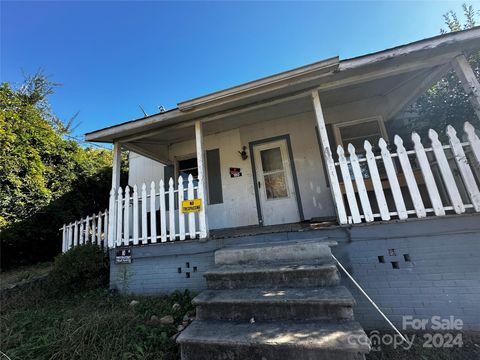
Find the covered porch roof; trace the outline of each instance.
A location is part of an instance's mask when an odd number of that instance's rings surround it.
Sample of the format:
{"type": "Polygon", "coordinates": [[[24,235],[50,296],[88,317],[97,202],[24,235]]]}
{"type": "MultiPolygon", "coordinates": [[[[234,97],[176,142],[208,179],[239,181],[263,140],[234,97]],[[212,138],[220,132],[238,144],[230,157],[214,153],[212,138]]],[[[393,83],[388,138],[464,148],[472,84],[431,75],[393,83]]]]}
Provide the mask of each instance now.
{"type": "Polygon", "coordinates": [[[328,59],[237,86],[179,103],[177,108],[150,116],[102,129],[86,134],[86,141],[105,142],[119,141],[128,148],[145,156],[164,162],[166,157],[161,155],[167,150],[168,145],[195,137],[194,125],[196,120],[202,120],[204,135],[228,130],[255,122],[270,120],[313,110],[310,94],[315,89],[319,91],[325,113],[326,122],[329,122],[329,109],[341,108],[353,103],[370,99],[377,99],[378,111],[386,121],[393,118],[399,111],[412,102],[445,74],[451,67],[451,61],[461,54],[467,54],[480,49],[480,26],[469,30],[442,35],[351,59],[341,60],[337,57],[328,59]]]}

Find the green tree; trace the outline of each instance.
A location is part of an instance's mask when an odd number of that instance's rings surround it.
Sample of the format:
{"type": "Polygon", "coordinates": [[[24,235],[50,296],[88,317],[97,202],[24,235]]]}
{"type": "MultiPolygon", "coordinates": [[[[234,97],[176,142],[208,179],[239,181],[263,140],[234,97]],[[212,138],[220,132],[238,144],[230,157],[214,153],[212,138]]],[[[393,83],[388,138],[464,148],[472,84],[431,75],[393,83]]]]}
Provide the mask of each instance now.
{"type": "Polygon", "coordinates": [[[103,209],[107,206],[111,174],[112,154],[110,150],[85,148],[70,136],[70,128],[54,115],[48,102],[48,96],[52,94],[56,85],[40,72],[32,76],[28,76],[21,86],[14,88],[6,83],[0,85],[0,234],[2,245],[2,268],[7,264],[51,259],[60,249],[58,229],[64,223],[103,209]]]}

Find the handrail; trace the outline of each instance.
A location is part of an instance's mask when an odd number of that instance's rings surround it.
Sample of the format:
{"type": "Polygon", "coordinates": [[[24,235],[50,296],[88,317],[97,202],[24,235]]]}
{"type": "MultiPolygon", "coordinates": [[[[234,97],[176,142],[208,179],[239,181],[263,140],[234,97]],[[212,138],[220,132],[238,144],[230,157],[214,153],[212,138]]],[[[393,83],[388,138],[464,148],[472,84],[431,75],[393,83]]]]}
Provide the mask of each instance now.
{"type": "Polygon", "coordinates": [[[405,337],[402,334],[395,326],[387,317],[376,304],[368,295],[363,289],[355,280],[339,261],[332,253],[331,255],[332,257],[347,276],[357,287],[361,292],[381,315],[393,329],[401,338],[401,339],[407,343],[409,343],[405,337]]]}

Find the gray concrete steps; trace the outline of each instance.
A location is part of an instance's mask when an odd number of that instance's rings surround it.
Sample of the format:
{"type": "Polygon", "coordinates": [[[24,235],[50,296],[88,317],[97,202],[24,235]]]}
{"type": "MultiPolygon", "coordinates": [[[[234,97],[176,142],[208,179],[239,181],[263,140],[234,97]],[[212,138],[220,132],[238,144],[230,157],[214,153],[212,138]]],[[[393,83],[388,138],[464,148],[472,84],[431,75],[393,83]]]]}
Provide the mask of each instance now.
{"type": "Polygon", "coordinates": [[[270,264],[240,265],[226,265],[217,267],[204,273],[207,283],[208,289],[262,288],[270,288],[281,287],[292,288],[313,287],[334,286],[339,284],[340,279],[338,271],[335,265],[331,263],[304,265],[284,264],[270,264]]]}
{"type": "Polygon", "coordinates": [[[302,261],[302,263],[310,261],[328,260],[331,259],[331,251],[330,247],[338,244],[334,241],[291,241],[280,244],[268,244],[256,245],[250,244],[217,250],[215,253],[215,265],[231,265],[286,262],[295,262],[302,261]]]}
{"type": "Polygon", "coordinates": [[[355,302],[349,291],[339,284],[340,274],[331,257],[329,243],[319,241],[291,242],[255,246],[251,244],[219,250],[215,254],[216,267],[204,273],[208,288],[192,300],[196,308],[196,319],[180,335],[177,340],[181,347],[182,360],[288,360],[361,360],[369,350],[368,340],[361,326],[353,320],[353,306],[355,302]]]}
{"type": "Polygon", "coordinates": [[[197,319],[202,320],[210,319],[215,320],[248,320],[253,318],[257,321],[280,320],[325,320],[329,319],[342,320],[353,320],[353,306],[355,302],[349,291],[344,286],[335,286],[337,287],[308,288],[260,289],[262,288],[244,289],[214,290],[206,290],[193,299],[193,303],[197,306],[197,319]]]}
{"type": "Polygon", "coordinates": [[[362,327],[355,321],[341,322],[288,322],[273,322],[253,323],[225,321],[203,321],[197,320],[187,327],[178,338],[177,342],[181,345],[182,360],[253,359],[281,360],[285,359],[306,360],[321,360],[332,359],[343,360],[364,359],[364,353],[369,352],[369,346],[365,341],[366,337],[362,327]]]}

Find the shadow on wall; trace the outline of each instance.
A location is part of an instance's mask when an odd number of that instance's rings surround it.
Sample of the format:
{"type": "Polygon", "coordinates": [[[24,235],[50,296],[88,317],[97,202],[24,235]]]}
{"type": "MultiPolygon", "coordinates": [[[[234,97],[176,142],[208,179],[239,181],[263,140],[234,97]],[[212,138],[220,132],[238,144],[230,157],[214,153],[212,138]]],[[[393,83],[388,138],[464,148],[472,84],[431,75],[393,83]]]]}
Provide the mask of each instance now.
{"type": "MultiPolygon", "coordinates": [[[[1,269],[4,270],[9,268],[51,260],[61,252],[61,234],[59,230],[63,225],[108,208],[109,196],[111,185],[111,168],[105,168],[91,177],[79,179],[72,185],[73,190],[68,192],[28,218],[10,225],[0,231],[1,249],[1,269]]],[[[126,184],[128,175],[125,171],[121,173],[121,184],[126,184]]]]}

